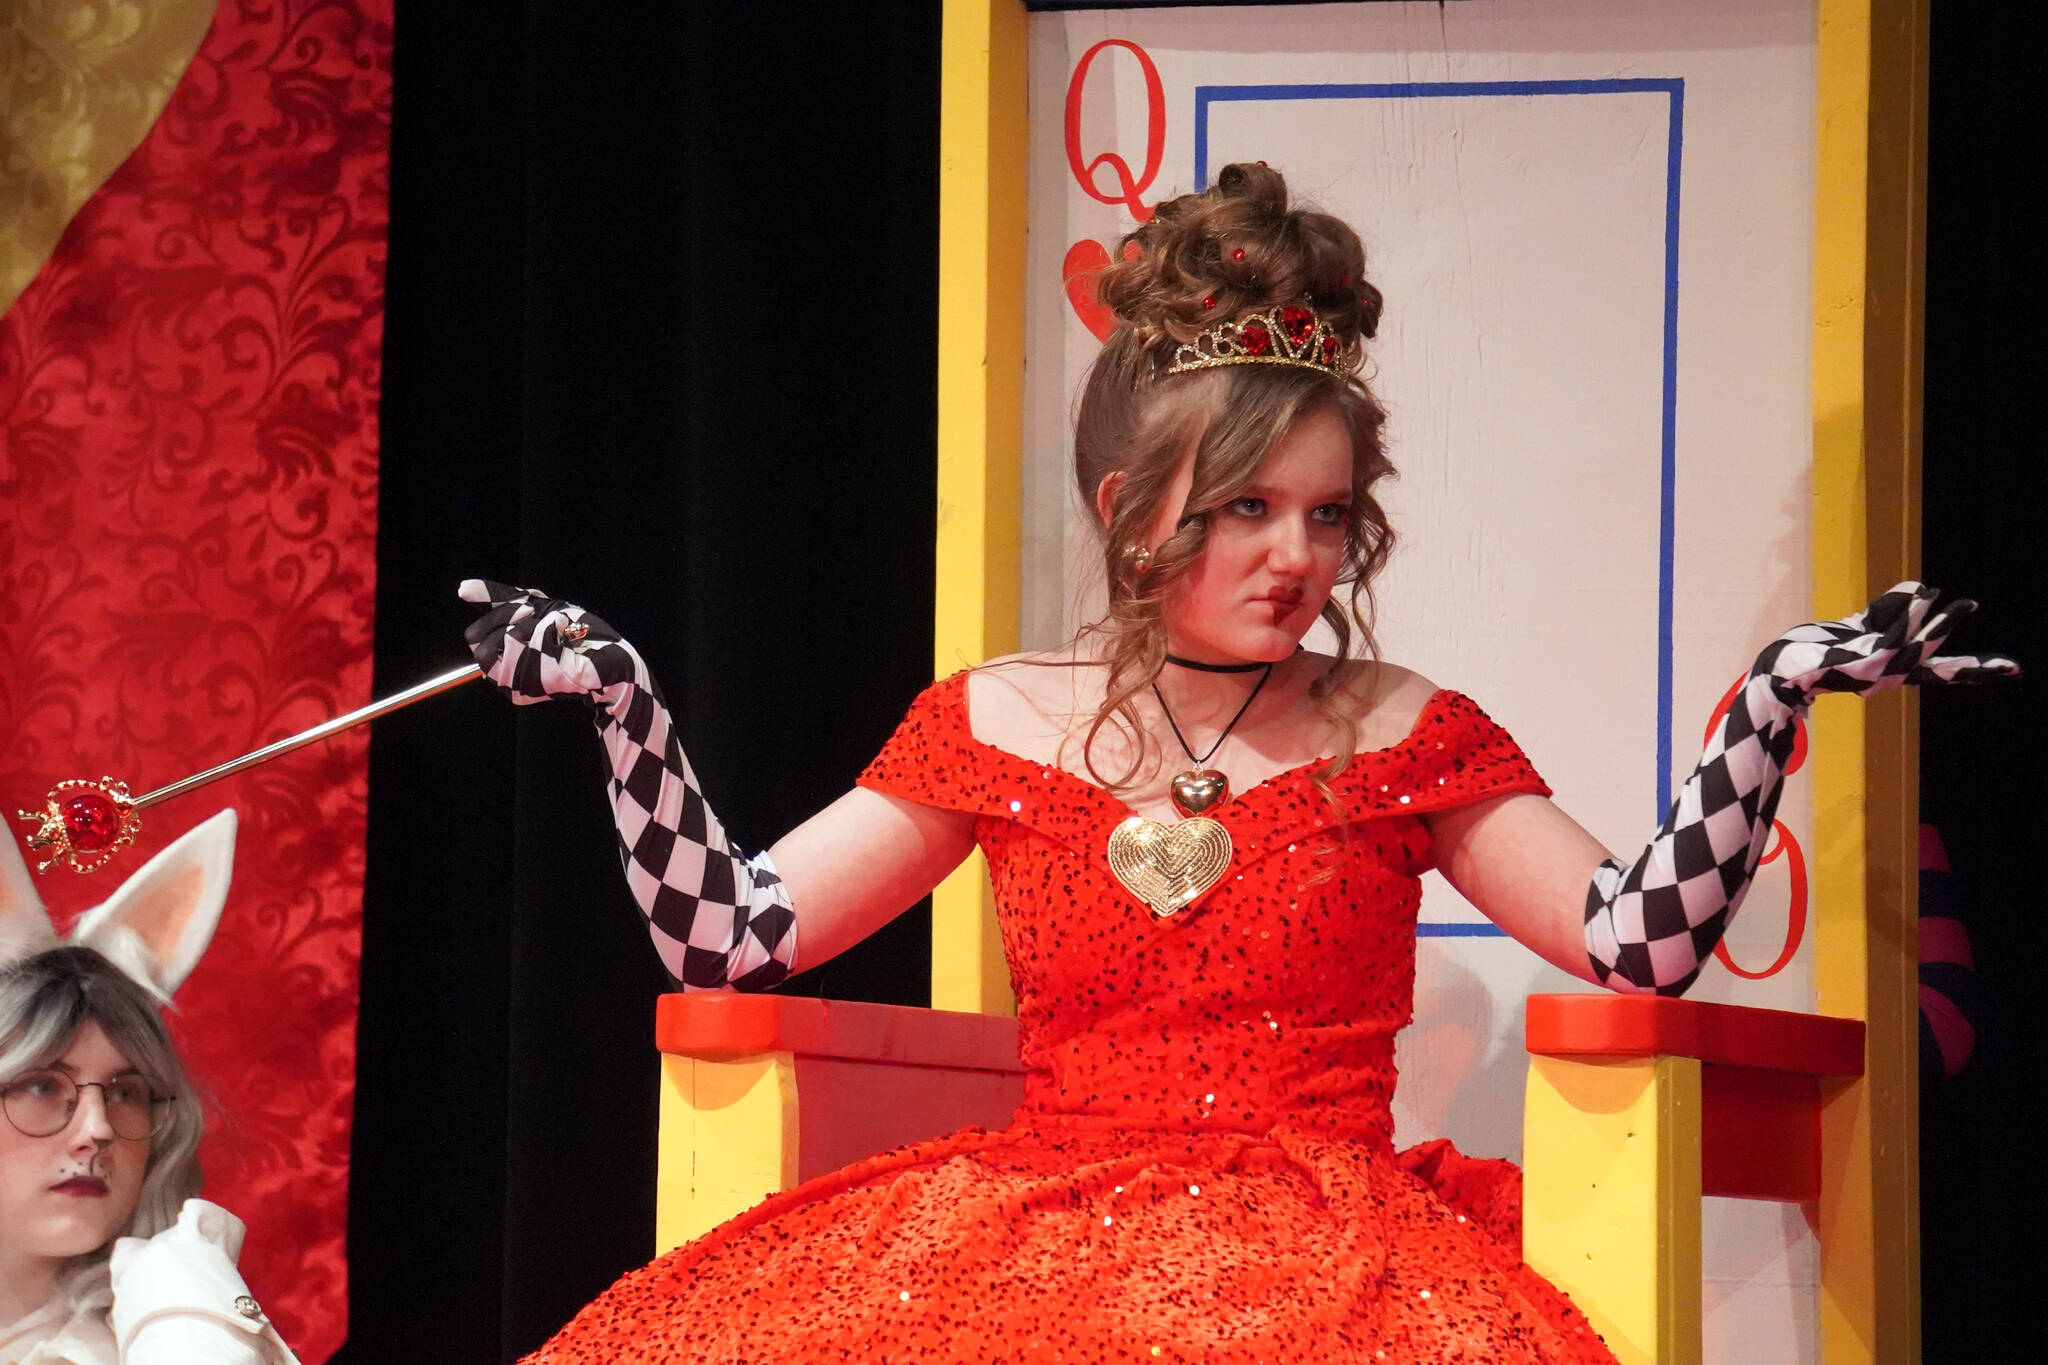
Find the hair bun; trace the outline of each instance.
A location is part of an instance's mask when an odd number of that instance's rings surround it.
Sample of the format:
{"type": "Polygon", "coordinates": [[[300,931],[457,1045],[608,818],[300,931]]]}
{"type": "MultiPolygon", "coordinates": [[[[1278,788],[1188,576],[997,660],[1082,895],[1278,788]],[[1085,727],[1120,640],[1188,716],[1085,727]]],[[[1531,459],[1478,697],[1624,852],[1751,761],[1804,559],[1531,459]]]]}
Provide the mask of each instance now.
{"type": "Polygon", "coordinates": [[[1276,220],[1287,211],[1288,196],[1284,176],[1261,163],[1232,163],[1224,167],[1217,180],[1216,192],[1226,198],[1252,200],[1268,210],[1276,220]]]}
{"type": "Polygon", "coordinates": [[[1362,361],[1362,342],[1375,334],[1382,307],[1381,292],[1365,278],[1364,250],[1357,233],[1341,220],[1312,208],[1291,206],[1284,176],[1262,163],[1233,163],[1222,168],[1212,189],[1161,202],[1152,219],[1123,238],[1123,249],[1099,277],[1098,294],[1144,350],[1169,352],[1217,323],[1306,298],[1345,344],[1347,364],[1354,368],[1362,361]]]}

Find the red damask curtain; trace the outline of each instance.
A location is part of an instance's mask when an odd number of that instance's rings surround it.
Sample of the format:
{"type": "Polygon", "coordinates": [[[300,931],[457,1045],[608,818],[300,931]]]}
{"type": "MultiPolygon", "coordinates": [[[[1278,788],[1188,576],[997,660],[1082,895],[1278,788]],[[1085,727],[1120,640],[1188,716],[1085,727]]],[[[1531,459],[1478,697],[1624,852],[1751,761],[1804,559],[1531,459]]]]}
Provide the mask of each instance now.
{"type": "MultiPolygon", "coordinates": [[[[223,0],[140,143],[74,216],[0,323],[0,803],[28,809],[60,778],[116,776],[140,793],[288,734],[368,699],[377,503],[377,427],[388,168],[391,0],[223,0]]],[[[234,885],[216,944],[180,996],[174,1028],[211,1102],[206,1192],[250,1223],[243,1265],[253,1290],[308,1363],[330,1357],[347,1331],[345,1242],[366,793],[365,738],[357,732],[148,811],[139,848],[89,878],[53,870],[41,890],[61,922],[100,899],[161,845],[225,804],[242,817],[234,885]]],[[[124,40],[119,6],[12,0],[6,55],[30,54],[37,16],[62,16],[74,38],[89,12],[99,56],[124,40]]],[[[53,117],[52,77],[30,91],[17,65],[0,84],[0,130],[53,117]]],[[[82,112],[106,83],[103,68],[76,84],[82,112]]]]}

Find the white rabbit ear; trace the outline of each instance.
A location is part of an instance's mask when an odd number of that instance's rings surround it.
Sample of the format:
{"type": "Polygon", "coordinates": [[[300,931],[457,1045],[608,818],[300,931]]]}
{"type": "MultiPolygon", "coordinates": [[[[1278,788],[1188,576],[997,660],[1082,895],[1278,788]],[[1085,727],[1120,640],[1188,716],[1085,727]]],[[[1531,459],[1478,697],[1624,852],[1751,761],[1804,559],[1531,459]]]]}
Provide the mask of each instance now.
{"type": "Polygon", "coordinates": [[[0,836],[0,965],[58,946],[55,935],[30,873],[11,830],[0,836]]]}
{"type": "Polygon", "coordinates": [[[95,949],[167,1001],[200,960],[218,924],[231,878],[237,820],[234,810],[226,808],[170,844],[124,882],[113,896],[81,917],[71,936],[71,942],[95,949]]]}

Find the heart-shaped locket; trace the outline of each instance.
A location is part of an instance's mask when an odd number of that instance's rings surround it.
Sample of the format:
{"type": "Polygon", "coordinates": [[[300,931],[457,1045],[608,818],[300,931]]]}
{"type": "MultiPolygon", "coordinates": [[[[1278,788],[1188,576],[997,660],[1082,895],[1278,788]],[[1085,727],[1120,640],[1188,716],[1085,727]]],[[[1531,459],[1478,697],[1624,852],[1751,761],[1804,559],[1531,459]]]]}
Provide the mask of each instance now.
{"type": "Polygon", "coordinates": [[[1214,770],[1197,768],[1177,775],[1170,780],[1169,789],[1170,799],[1176,810],[1184,817],[1198,815],[1227,797],[1229,793],[1228,778],[1222,773],[1214,770]]]}
{"type": "Polygon", "coordinates": [[[1233,850],[1230,836],[1223,824],[1202,816],[1169,825],[1134,814],[1115,827],[1108,841],[1107,858],[1111,870],[1122,885],[1162,920],[1194,902],[1220,881],[1230,864],[1233,850]]]}

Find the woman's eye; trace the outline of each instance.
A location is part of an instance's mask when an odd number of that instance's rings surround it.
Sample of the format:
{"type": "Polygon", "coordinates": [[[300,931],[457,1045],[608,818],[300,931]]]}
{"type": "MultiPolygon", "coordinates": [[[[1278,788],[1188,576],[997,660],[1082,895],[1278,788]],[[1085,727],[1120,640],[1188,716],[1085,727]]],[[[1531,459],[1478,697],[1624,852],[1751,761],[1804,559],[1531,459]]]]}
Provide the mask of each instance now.
{"type": "Polygon", "coordinates": [[[24,1077],[4,1087],[6,1093],[38,1099],[46,1099],[58,1097],[63,1091],[62,1083],[52,1074],[40,1073],[24,1077]]]}
{"type": "Polygon", "coordinates": [[[153,1096],[147,1083],[138,1079],[123,1079],[110,1083],[107,1092],[108,1104],[146,1107],[151,1103],[153,1096]]]}
{"type": "Polygon", "coordinates": [[[1315,509],[1312,515],[1321,524],[1331,526],[1341,526],[1348,523],[1350,514],[1348,504],[1327,504],[1315,509]]]}
{"type": "Polygon", "coordinates": [[[1253,497],[1235,499],[1230,505],[1232,511],[1240,516],[1254,517],[1263,515],[1266,509],[1266,505],[1264,499],[1253,497]]]}

